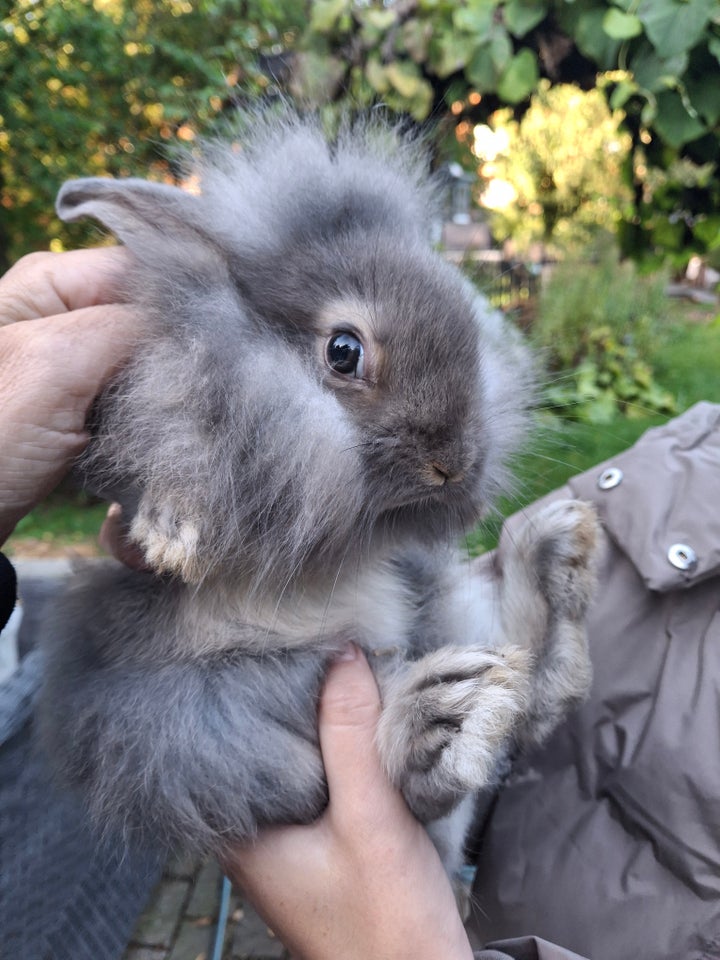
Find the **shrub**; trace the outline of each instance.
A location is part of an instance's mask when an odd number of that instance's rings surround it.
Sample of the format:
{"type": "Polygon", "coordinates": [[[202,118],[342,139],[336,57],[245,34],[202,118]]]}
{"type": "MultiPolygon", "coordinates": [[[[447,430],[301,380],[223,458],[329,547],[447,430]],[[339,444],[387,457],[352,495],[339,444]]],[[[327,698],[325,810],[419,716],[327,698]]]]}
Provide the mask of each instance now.
{"type": "Polygon", "coordinates": [[[552,379],[544,394],[544,405],[564,416],[595,423],[608,423],[618,413],[636,417],[650,412],[671,413],[676,409],[672,395],[658,385],[648,359],[653,341],[667,316],[666,277],[662,274],[641,276],[632,262],[619,263],[616,254],[605,254],[597,264],[560,263],[556,266],[541,293],[538,312],[531,336],[545,358],[552,379]]]}
{"type": "Polygon", "coordinates": [[[623,113],[609,110],[607,97],[598,89],[584,91],[575,86],[541,80],[521,120],[517,122],[509,109],[497,111],[489,121],[495,136],[476,136],[476,152],[484,162],[481,173],[487,182],[482,202],[492,210],[491,221],[493,232],[499,240],[512,239],[517,249],[526,251],[539,241],[555,253],[583,246],[604,231],[613,231],[631,200],[631,194],[622,172],[630,147],[630,137],[620,129],[623,113]],[[493,200],[493,190],[503,183],[512,200],[493,200]]]}
{"type": "Polygon", "coordinates": [[[561,415],[589,423],[602,424],[612,422],[618,412],[630,417],[640,417],[650,413],[673,414],[676,410],[675,401],[671,393],[663,389],[656,383],[650,365],[639,358],[636,350],[631,346],[617,342],[609,327],[601,327],[588,336],[586,356],[561,381],[548,385],[543,396],[543,406],[561,415]]]}

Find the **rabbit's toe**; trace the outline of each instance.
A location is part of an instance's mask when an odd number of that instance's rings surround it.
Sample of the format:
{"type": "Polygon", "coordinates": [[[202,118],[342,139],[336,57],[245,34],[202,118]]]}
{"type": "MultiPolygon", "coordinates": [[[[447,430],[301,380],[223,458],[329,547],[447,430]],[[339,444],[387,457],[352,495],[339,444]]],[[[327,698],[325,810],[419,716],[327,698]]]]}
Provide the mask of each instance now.
{"type": "Polygon", "coordinates": [[[536,515],[526,526],[521,535],[527,542],[527,554],[536,573],[540,589],[547,603],[552,617],[560,616],[576,620],[583,620],[595,586],[595,559],[597,551],[599,524],[594,508],[589,504],[575,500],[563,500],[551,504],[536,515]]]}
{"type": "Polygon", "coordinates": [[[424,657],[393,682],[387,692],[378,730],[378,742],[383,760],[393,781],[402,787],[410,807],[417,816],[426,821],[444,813],[468,792],[489,785],[493,780],[498,762],[527,703],[530,659],[526,652],[514,647],[506,647],[500,650],[445,648],[424,657]]]}

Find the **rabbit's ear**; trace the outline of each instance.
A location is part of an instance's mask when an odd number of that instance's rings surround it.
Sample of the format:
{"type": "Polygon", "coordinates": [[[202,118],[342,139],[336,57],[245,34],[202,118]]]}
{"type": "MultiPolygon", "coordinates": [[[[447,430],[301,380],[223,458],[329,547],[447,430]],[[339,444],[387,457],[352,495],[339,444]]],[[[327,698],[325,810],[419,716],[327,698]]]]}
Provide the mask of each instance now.
{"type": "Polygon", "coordinates": [[[132,178],[121,180],[105,178],[87,178],[66,182],[59,192],[56,204],[57,213],[62,220],[72,222],[87,216],[99,221],[130,247],[154,237],[190,238],[202,232],[198,221],[197,198],[179,188],[132,178]]]}

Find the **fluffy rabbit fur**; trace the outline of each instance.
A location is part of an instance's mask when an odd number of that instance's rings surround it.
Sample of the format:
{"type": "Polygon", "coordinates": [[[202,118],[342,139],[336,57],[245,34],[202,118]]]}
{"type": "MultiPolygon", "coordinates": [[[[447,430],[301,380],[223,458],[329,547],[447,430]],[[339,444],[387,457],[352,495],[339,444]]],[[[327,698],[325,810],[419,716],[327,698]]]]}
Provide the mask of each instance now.
{"type": "Polygon", "coordinates": [[[327,796],[316,733],[316,704],[328,659],[350,638],[365,649],[376,672],[385,704],[377,739],[386,768],[416,815],[427,824],[450,870],[457,868],[473,792],[492,784],[508,751],[545,735],[586,689],[590,676],[582,622],[591,587],[595,521],[586,507],[569,501],[546,511],[518,535],[501,579],[483,578],[453,545],[506,485],[505,462],[521,436],[532,379],[525,349],[456,270],[434,252],[427,237],[436,196],[422,148],[378,123],[357,125],[329,144],[314,121],[251,116],[241,148],[209,147],[196,169],[202,195],[139,180],[85,179],[65,184],[57,210],[66,221],[91,216],[111,230],[136,258],[122,294],[147,320],[149,333],[129,365],[99,399],[92,416],[92,440],[79,466],[86,487],[121,503],[131,537],[155,572],[133,572],[112,561],[90,567],[72,582],[52,632],[40,715],[44,742],[64,780],[81,788],[98,823],[140,838],[213,853],[267,823],[312,821],[323,809],[327,796]]]}

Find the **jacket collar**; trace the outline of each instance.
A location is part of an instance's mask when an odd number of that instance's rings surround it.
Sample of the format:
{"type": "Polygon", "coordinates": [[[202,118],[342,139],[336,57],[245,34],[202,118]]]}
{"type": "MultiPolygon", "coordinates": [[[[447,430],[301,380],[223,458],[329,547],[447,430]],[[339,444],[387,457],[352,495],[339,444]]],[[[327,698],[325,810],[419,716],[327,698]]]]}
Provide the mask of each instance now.
{"type": "Polygon", "coordinates": [[[595,503],[608,534],[630,559],[649,588],[663,592],[691,586],[720,572],[720,405],[703,402],[661,427],[651,429],[630,449],[568,482],[574,496],[595,503]]]}

